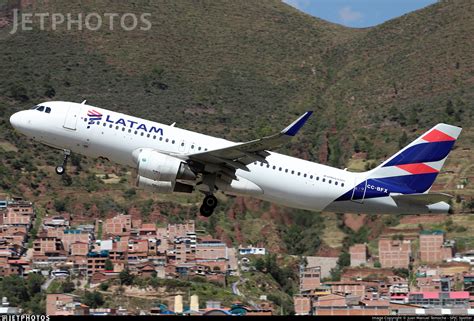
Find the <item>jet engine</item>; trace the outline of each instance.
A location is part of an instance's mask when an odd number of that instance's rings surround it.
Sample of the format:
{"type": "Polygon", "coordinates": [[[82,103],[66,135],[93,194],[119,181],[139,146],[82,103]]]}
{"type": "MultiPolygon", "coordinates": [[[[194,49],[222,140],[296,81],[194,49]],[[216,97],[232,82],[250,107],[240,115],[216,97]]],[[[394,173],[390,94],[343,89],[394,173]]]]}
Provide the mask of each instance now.
{"type": "Polygon", "coordinates": [[[152,149],[138,149],[133,154],[134,159],[137,164],[138,172],[136,183],[137,187],[159,193],[170,193],[175,192],[192,193],[194,186],[179,182],[176,180],[189,181],[193,181],[196,179],[196,175],[191,169],[188,164],[177,158],[166,155],[152,149]]]}
{"type": "Polygon", "coordinates": [[[177,158],[163,154],[151,149],[140,149],[134,155],[138,168],[138,175],[151,180],[161,182],[174,182],[178,179],[179,180],[194,181],[196,178],[196,174],[191,169],[188,164],[177,158]]]}
{"type": "Polygon", "coordinates": [[[191,193],[193,192],[193,186],[174,181],[160,181],[152,180],[138,175],[136,183],[137,187],[154,192],[159,193],[170,193],[174,192],[191,193]]]}

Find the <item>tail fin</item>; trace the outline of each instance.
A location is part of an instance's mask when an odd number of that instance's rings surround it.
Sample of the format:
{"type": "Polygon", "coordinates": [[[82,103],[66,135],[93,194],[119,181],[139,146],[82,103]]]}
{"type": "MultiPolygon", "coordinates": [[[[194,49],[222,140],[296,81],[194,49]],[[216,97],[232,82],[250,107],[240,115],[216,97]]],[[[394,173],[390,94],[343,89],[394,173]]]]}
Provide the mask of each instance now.
{"type": "Polygon", "coordinates": [[[391,187],[391,192],[398,192],[403,194],[424,193],[430,189],[462,129],[462,128],[440,123],[434,127],[374,169],[368,172],[368,178],[383,182],[391,187]]]}

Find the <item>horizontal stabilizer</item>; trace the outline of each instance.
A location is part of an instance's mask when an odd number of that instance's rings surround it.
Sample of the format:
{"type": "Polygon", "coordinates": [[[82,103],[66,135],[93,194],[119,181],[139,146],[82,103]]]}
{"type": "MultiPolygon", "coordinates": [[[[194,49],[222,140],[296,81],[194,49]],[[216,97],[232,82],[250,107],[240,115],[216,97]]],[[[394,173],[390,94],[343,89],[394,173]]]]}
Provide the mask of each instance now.
{"type": "Polygon", "coordinates": [[[441,202],[449,202],[452,198],[452,196],[447,194],[441,193],[429,193],[425,194],[409,194],[389,195],[397,202],[409,203],[419,205],[424,205],[424,206],[441,202]]]}

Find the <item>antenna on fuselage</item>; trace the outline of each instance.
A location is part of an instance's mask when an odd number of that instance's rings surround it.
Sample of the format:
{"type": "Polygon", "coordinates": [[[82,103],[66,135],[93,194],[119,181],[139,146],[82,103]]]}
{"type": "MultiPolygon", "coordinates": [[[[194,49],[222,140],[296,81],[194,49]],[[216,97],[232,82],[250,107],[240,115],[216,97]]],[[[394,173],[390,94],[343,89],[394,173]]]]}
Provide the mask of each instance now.
{"type": "Polygon", "coordinates": [[[81,104],[85,105],[84,104],[88,101],[86,100],[84,100],[81,104]]]}
{"type": "Polygon", "coordinates": [[[170,126],[170,127],[174,127],[176,124],[176,122],[173,122],[170,126]]]}

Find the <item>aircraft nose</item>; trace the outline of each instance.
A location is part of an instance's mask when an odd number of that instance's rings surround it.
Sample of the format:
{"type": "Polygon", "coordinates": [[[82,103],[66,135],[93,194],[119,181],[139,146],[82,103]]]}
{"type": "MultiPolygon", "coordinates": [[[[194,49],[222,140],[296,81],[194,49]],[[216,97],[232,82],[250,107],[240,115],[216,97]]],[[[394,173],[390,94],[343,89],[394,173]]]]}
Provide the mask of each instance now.
{"type": "Polygon", "coordinates": [[[16,112],[18,113],[14,113],[10,118],[10,122],[12,126],[16,129],[20,128],[21,118],[20,112],[16,112]]]}

